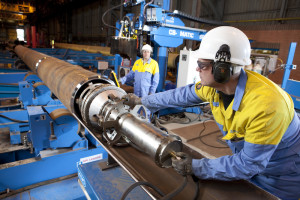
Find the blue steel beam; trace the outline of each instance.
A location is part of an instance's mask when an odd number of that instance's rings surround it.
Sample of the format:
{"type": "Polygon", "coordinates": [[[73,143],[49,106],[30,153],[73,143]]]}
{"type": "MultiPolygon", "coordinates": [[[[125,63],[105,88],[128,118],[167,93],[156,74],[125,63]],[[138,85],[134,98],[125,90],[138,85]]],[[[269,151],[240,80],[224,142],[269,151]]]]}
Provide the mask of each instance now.
{"type": "Polygon", "coordinates": [[[287,80],[289,79],[290,73],[293,68],[293,64],[292,64],[294,56],[297,43],[296,42],[292,42],[290,45],[290,46],[287,62],[285,68],[284,74],[281,86],[284,89],[286,89],[287,80]]]}
{"type": "Polygon", "coordinates": [[[16,84],[1,84],[0,82],[0,98],[15,98],[19,96],[19,86],[16,84]]]}
{"type": "Polygon", "coordinates": [[[17,74],[15,70],[11,70],[7,69],[2,71],[7,73],[0,73],[0,83],[3,84],[10,84],[17,83],[21,81],[23,81],[24,77],[25,76],[27,72],[17,72],[17,74]]]}

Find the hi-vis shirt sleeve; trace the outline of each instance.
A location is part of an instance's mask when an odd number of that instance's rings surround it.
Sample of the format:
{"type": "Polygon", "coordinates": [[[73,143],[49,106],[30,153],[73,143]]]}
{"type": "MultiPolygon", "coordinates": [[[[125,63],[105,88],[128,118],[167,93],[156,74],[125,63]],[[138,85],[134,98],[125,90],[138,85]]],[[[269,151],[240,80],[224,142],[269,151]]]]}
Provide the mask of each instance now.
{"type": "Polygon", "coordinates": [[[157,73],[159,73],[159,68],[158,64],[155,60],[152,61],[155,61],[154,64],[154,68],[152,74],[155,75],[157,73]]]}
{"type": "Polygon", "coordinates": [[[207,102],[212,102],[213,98],[211,98],[215,95],[216,91],[216,90],[210,87],[206,86],[202,86],[201,81],[195,84],[195,93],[202,101],[207,102]]]}
{"type": "Polygon", "coordinates": [[[142,97],[142,104],[148,108],[151,112],[155,112],[162,109],[172,107],[182,107],[189,106],[195,104],[197,104],[203,102],[199,98],[195,93],[195,84],[191,84],[184,87],[182,87],[167,91],[154,94],[147,96],[142,97]]]}

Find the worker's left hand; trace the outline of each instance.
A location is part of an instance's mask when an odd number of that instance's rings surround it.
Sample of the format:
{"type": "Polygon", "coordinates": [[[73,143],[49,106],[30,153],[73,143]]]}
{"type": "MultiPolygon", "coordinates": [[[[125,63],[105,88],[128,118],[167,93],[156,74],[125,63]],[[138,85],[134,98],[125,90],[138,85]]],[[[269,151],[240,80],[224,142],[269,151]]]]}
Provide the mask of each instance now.
{"type": "Polygon", "coordinates": [[[183,152],[177,152],[175,153],[176,157],[172,157],[172,165],[175,170],[180,174],[184,176],[189,175],[191,175],[193,173],[192,170],[192,158],[187,154],[183,152]]]}

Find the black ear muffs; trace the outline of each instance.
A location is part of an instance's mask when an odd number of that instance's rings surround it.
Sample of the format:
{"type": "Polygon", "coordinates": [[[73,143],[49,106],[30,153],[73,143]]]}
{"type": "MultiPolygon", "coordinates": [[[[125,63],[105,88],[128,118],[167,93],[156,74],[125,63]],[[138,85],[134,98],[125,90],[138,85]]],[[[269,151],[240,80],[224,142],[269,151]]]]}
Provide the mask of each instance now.
{"type": "Polygon", "coordinates": [[[212,71],[213,69],[214,80],[219,83],[225,83],[229,81],[231,74],[231,65],[225,62],[220,62],[218,61],[214,63],[213,67],[212,71]]]}
{"type": "Polygon", "coordinates": [[[212,68],[212,72],[214,76],[215,81],[219,83],[224,83],[228,82],[233,71],[232,70],[231,63],[229,62],[231,57],[230,51],[230,47],[226,44],[222,44],[224,45],[221,45],[215,57],[217,59],[216,63],[215,61],[212,68]]]}

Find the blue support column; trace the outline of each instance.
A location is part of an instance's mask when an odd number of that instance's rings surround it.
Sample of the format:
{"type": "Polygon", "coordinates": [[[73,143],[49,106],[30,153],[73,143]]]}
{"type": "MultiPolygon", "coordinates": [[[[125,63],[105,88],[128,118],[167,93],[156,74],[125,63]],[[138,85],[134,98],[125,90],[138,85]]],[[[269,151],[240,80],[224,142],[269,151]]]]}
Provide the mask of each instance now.
{"type": "Polygon", "coordinates": [[[167,72],[167,61],[168,57],[167,52],[167,48],[165,47],[160,47],[159,50],[158,60],[157,60],[159,67],[160,78],[159,83],[157,90],[157,92],[159,92],[164,91],[165,81],[166,76],[167,72]]]}
{"type": "Polygon", "coordinates": [[[158,59],[158,53],[159,45],[155,43],[154,42],[153,55],[153,59],[157,61],[158,59]]]}
{"type": "Polygon", "coordinates": [[[284,90],[286,87],[286,85],[290,75],[290,73],[293,67],[292,63],[293,61],[294,56],[297,43],[296,42],[292,42],[290,45],[290,46],[287,62],[285,68],[284,74],[281,86],[284,90]]]}
{"type": "Polygon", "coordinates": [[[139,23],[139,28],[137,29],[142,30],[143,27],[142,27],[144,20],[143,9],[145,5],[145,1],[142,1],[140,7],[139,23]]]}
{"type": "Polygon", "coordinates": [[[165,10],[170,10],[170,0],[164,0],[163,3],[163,7],[161,7],[165,10]]]}

